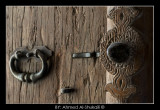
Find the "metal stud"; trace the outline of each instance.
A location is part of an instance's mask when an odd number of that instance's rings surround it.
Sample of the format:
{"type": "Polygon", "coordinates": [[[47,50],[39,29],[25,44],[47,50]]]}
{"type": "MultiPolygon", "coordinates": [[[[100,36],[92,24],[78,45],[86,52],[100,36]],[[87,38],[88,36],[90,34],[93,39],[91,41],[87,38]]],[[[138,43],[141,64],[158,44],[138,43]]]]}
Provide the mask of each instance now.
{"type": "Polygon", "coordinates": [[[75,89],[67,87],[63,88],[60,90],[61,94],[74,92],[75,90],[75,89]]]}

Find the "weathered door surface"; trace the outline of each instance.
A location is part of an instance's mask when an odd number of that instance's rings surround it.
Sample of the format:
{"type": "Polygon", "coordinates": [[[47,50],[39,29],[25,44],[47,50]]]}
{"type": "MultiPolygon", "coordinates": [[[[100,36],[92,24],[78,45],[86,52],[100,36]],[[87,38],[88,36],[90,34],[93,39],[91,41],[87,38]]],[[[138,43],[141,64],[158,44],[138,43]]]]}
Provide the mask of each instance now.
{"type": "MultiPolygon", "coordinates": [[[[14,103],[43,103],[47,104],[54,103],[121,103],[110,91],[106,91],[106,85],[114,80],[114,75],[110,74],[104,67],[100,58],[81,58],[73,59],[72,56],[73,53],[91,52],[100,52],[100,47],[101,39],[107,34],[109,29],[112,24],[111,20],[107,20],[108,15],[107,14],[110,7],[106,6],[101,7],[87,6],[79,6],[81,7],[73,6],[44,6],[46,7],[38,6],[7,6],[6,9],[6,103],[10,104],[14,103]],[[11,73],[9,67],[9,62],[11,53],[18,47],[24,47],[27,46],[29,50],[35,47],[33,46],[45,46],[53,51],[53,55],[50,59],[50,65],[49,72],[47,72],[45,77],[41,79],[34,83],[21,82],[14,77],[11,73]],[[61,88],[65,88],[66,87],[75,88],[73,89],[77,90],[71,93],[61,94],[60,92],[61,88]]],[[[138,19],[134,20],[134,23],[130,24],[139,32],[142,33],[142,37],[145,45],[145,60],[143,68],[131,78],[132,82],[131,83],[136,86],[136,92],[128,98],[127,103],[153,103],[153,33],[153,7],[141,7],[143,15],[138,19]]],[[[19,67],[20,71],[30,73],[39,71],[41,68],[41,64],[33,59],[26,61],[21,61],[19,67]]]]}

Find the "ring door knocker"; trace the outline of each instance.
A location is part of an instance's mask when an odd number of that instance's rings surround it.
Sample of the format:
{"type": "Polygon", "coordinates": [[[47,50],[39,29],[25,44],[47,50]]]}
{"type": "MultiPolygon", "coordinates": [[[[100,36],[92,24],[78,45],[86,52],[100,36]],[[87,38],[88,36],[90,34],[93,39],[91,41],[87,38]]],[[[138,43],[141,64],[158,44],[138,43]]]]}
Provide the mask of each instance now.
{"type": "Polygon", "coordinates": [[[71,56],[74,58],[83,58],[96,57],[100,57],[101,62],[104,67],[110,74],[114,75],[113,82],[106,85],[105,90],[111,93],[113,97],[117,98],[120,103],[125,102],[126,102],[130,95],[135,93],[136,91],[136,87],[131,84],[131,76],[139,70],[143,66],[144,58],[144,43],[142,39],[142,36],[136,31],[130,25],[135,19],[141,15],[140,10],[133,7],[112,7],[107,14],[109,19],[113,21],[115,25],[115,27],[107,32],[107,35],[102,37],[100,44],[100,52],[90,53],[75,53],[71,56]]]}
{"type": "Polygon", "coordinates": [[[44,46],[38,46],[34,47],[30,52],[26,47],[21,47],[16,49],[12,54],[10,58],[9,64],[10,66],[10,70],[13,76],[19,80],[25,82],[35,82],[43,76],[46,71],[47,73],[48,68],[47,61],[50,56],[52,56],[52,51],[48,49],[44,46]],[[16,64],[15,66],[15,62],[17,65],[18,61],[23,60],[27,60],[33,57],[36,58],[37,61],[41,61],[42,65],[42,67],[40,71],[36,73],[27,73],[19,72],[17,68],[18,68],[16,64]]]}

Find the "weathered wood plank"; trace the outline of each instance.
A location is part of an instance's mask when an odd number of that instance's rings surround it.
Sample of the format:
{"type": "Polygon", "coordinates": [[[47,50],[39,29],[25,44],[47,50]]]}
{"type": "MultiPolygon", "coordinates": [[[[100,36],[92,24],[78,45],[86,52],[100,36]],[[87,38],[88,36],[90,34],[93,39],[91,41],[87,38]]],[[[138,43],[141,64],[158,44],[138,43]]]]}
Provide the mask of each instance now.
{"type": "MultiPolygon", "coordinates": [[[[87,52],[98,52],[99,50],[101,36],[102,38],[109,28],[109,25],[110,21],[107,21],[107,7],[79,7],[73,6],[61,7],[54,7],[46,6],[48,7],[36,6],[7,6],[6,9],[6,78],[6,103],[119,103],[116,99],[111,96],[111,94],[105,91],[105,85],[111,82],[113,78],[113,75],[109,74],[104,68],[99,58],[88,58],[72,59],[71,55],[74,53],[87,52]],[[54,54],[50,60],[51,65],[49,73],[42,79],[38,81],[34,84],[29,84],[19,81],[12,76],[9,69],[9,61],[10,55],[16,48],[26,46],[31,49],[35,46],[41,46],[45,45],[52,50],[54,54]],[[70,94],[60,94],[60,89],[68,86],[77,90],[70,94]]],[[[137,85],[137,92],[133,97],[129,98],[129,102],[152,102],[153,96],[152,97],[153,83],[153,74],[152,70],[153,58],[152,54],[153,44],[152,45],[153,37],[153,28],[152,24],[153,20],[152,15],[153,8],[144,8],[144,14],[142,18],[136,21],[133,25],[140,31],[144,34],[146,45],[146,61],[144,69],[139,73],[133,77],[133,84],[137,85]]],[[[32,59],[26,62],[20,62],[20,70],[24,72],[38,72],[41,68],[41,64],[32,59]]]]}
{"type": "Polygon", "coordinates": [[[104,98],[105,93],[104,89],[105,81],[105,73],[98,59],[88,58],[90,59],[72,59],[71,56],[73,53],[86,52],[90,52],[99,51],[98,46],[99,40],[102,34],[106,28],[106,17],[105,15],[106,11],[106,7],[70,7],[65,9],[63,9],[62,13],[68,13],[63,15],[64,20],[63,23],[63,27],[65,28],[64,33],[64,37],[68,38],[66,40],[72,42],[65,44],[67,45],[68,44],[67,48],[63,48],[63,68],[61,75],[61,81],[60,88],[69,87],[76,89],[76,92],[71,94],[61,94],[59,99],[59,103],[105,103],[105,96],[104,98]]]}
{"type": "MultiPolygon", "coordinates": [[[[7,17],[7,29],[6,44],[7,48],[6,59],[7,64],[6,67],[6,85],[7,87],[6,94],[7,103],[105,103],[105,93],[104,89],[105,81],[105,73],[98,59],[77,59],[73,60],[71,57],[72,53],[79,52],[87,52],[99,51],[98,44],[102,33],[106,32],[106,23],[107,23],[105,14],[106,12],[106,7],[37,7],[33,6],[19,7],[10,6],[6,7],[7,17]],[[50,49],[54,51],[54,55],[51,59],[51,66],[50,71],[47,76],[34,84],[29,84],[21,82],[14,78],[10,73],[8,64],[11,52],[17,48],[23,46],[28,46],[29,49],[31,49],[35,46],[39,46],[42,45],[46,45],[50,49]],[[68,94],[60,95],[59,92],[60,89],[67,86],[74,87],[78,91],[72,94],[68,94]]],[[[31,60],[27,62],[21,62],[20,70],[27,72],[37,72],[41,68],[40,64],[35,62],[34,60],[31,60]]]]}
{"type": "MultiPolygon", "coordinates": [[[[8,95],[7,98],[7,103],[57,103],[58,98],[56,94],[57,93],[56,91],[58,87],[58,83],[56,74],[53,74],[54,70],[53,72],[54,67],[52,68],[51,69],[46,78],[42,79],[42,80],[35,83],[36,84],[31,84],[23,83],[14,78],[11,74],[9,70],[9,65],[8,65],[10,53],[15,49],[22,46],[27,46],[31,49],[35,46],[45,45],[49,48],[54,51],[55,50],[54,43],[54,28],[56,27],[54,24],[54,8],[56,7],[51,7],[49,12],[46,7],[7,7],[6,10],[9,17],[8,16],[7,23],[7,32],[8,34],[6,44],[8,46],[7,49],[13,49],[7,51],[7,63],[6,67],[7,73],[6,77],[7,79],[6,84],[7,82],[7,89],[6,91],[8,95]],[[46,17],[46,13],[47,15],[49,17],[46,17]],[[46,36],[51,36],[49,37],[46,36]]],[[[29,72],[35,72],[39,71],[41,67],[40,64],[32,60],[27,62],[22,62],[23,66],[21,66],[22,71],[29,72]]],[[[54,62],[55,57],[52,57],[51,62],[54,62]]]]}

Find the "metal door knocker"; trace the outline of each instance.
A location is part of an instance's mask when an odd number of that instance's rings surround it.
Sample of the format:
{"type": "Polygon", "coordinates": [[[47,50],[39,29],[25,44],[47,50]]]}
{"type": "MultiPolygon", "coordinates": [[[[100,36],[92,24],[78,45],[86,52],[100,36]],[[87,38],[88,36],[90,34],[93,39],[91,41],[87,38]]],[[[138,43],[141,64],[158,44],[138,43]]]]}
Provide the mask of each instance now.
{"type": "Polygon", "coordinates": [[[17,48],[12,54],[10,58],[9,64],[10,66],[10,70],[13,76],[19,80],[25,82],[35,82],[39,79],[47,72],[48,68],[47,61],[50,56],[52,56],[52,51],[48,49],[44,46],[36,46],[30,51],[25,47],[17,48]],[[16,64],[14,63],[18,63],[19,60],[24,60],[32,58],[33,56],[37,61],[41,61],[42,65],[42,67],[40,71],[36,73],[27,73],[19,72],[17,68],[18,68],[16,64]]]}
{"type": "Polygon", "coordinates": [[[130,25],[135,19],[135,18],[139,17],[141,11],[132,7],[114,7],[107,12],[107,17],[114,22],[115,26],[115,27],[107,32],[106,36],[103,36],[100,43],[100,52],[88,53],[75,53],[71,56],[74,58],[81,58],[100,57],[101,62],[104,67],[110,74],[114,75],[113,82],[107,84],[105,88],[107,92],[110,92],[112,96],[116,98],[121,102],[126,102],[130,95],[134,94],[136,92],[136,88],[131,82],[131,76],[139,70],[143,66],[144,58],[144,43],[141,35],[131,26],[130,25]]]}

